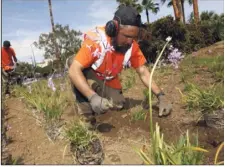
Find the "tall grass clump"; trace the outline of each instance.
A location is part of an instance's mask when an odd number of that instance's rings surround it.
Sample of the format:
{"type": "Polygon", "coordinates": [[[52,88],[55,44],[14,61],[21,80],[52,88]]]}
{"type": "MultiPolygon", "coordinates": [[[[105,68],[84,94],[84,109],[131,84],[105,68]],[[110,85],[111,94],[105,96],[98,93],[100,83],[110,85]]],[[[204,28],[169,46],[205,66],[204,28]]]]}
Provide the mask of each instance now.
{"type": "Polygon", "coordinates": [[[184,91],[186,92],[185,94],[181,93],[182,94],[182,98],[187,107],[188,111],[199,110],[202,112],[212,112],[218,109],[222,109],[224,105],[224,103],[223,98],[224,100],[223,93],[223,86],[219,84],[215,85],[213,85],[210,87],[206,89],[202,89],[196,85],[195,85],[191,83],[186,83],[184,91]]]}
{"type": "Polygon", "coordinates": [[[19,96],[23,98],[27,104],[38,111],[44,115],[45,120],[50,121],[55,121],[60,119],[63,112],[68,104],[68,97],[59,90],[61,89],[57,89],[54,91],[50,88],[49,88],[46,80],[42,80],[26,87],[17,87],[15,88],[15,92],[16,96],[19,96]]]}
{"type": "Polygon", "coordinates": [[[71,143],[77,147],[85,147],[92,141],[97,138],[96,133],[95,135],[93,131],[89,131],[85,125],[80,121],[76,121],[72,123],[71,123],[67,129],[66,128],[65,134],[66,138],[70,140],[71,143]]]}
{"type": "Polygon", "coordinates": [[[141,111],[133,112],[131,115],[131,121],[145,120],[146,114],[148,114],[144,111],[140,110],[141,111]]]}

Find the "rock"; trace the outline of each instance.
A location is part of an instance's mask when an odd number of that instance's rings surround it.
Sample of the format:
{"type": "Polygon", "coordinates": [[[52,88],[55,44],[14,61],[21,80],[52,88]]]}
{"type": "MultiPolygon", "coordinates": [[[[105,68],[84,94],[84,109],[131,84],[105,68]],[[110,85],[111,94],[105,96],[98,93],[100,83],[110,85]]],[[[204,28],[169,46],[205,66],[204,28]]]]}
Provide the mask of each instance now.
{"type": "Polygon", "coordinates": [[[204,115],[204,119],[206,123],[207,126],[210,127],[217,129],[223,129],[224,127],[224,110],[222,109],[220,110],[215,111],[212,113],[205,113],[204,115]]]}

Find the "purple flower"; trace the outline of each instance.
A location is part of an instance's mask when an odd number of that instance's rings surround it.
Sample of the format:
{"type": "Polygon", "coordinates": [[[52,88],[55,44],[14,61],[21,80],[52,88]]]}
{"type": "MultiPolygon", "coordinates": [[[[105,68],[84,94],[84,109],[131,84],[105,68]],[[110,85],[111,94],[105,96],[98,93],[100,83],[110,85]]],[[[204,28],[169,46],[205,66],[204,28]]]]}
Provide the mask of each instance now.
{"type": "Polygon", "coordinates": [[[51,88],[55,93],[56,89],[54,83],[52,79],[52,78],[51,76],[48,80],[48,87],[51,88]]]}
{"type": "Polygon", "coordinates": [[[168,59],[171,64],[172,62],[172,65],[176,68],[178,68],[178,65],[182,58],[184,58],[184,57],[181,52],[178,52],[180,51],[176,48],[170,47],[169,50],[171,51],[168,56],[168,59]]]}

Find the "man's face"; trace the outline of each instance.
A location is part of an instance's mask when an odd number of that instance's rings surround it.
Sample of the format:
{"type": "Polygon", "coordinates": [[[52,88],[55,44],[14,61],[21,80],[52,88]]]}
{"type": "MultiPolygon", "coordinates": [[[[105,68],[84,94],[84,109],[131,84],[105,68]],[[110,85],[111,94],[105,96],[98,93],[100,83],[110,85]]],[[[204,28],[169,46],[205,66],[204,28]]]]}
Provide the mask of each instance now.
{"type": "Polygon", "coordinates": [[[139,28],[135,26],[131,26],[128,25],[124,26],[120,26],[120,28],[118,34],[115,38],[112,39],[112,44],[115,50],[116,51],[124,54],[131,46],[134,40],[136,40],[138,37],[139,32],[139,28]]]}
{"type": "Polygon", "coordinates": [[[11,47],[6,46],[2,46],[6,49],[9,49],[11,47]]]}

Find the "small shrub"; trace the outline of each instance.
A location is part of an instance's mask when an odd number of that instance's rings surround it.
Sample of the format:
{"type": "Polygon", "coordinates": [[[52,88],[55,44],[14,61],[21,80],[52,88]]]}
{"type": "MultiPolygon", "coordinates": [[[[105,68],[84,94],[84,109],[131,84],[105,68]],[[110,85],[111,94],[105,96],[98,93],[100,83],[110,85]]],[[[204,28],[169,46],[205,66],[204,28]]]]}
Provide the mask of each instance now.
{"type": "MultiPolygon", "coordinates": [[[[168,16],[160,19],[152,23],[148,28],[152,36],[150,40],[144,40],[139,43],[140,47],[146,58],[148,62],[154,63],[156,59],[156,57],[159,53],[157,52],[164,46],[164,42],[167,37],[170,36],[175,40],[172,41],[172,45],[176,48],[183,50],[184,46],[185,47],[187,31],[184,25],[179,23],[174,20],[172,16],[168,16]]],[[[161,56],[166,59],[167,59],[168,54],[166,50],[164,54],[161,56]]]]}

